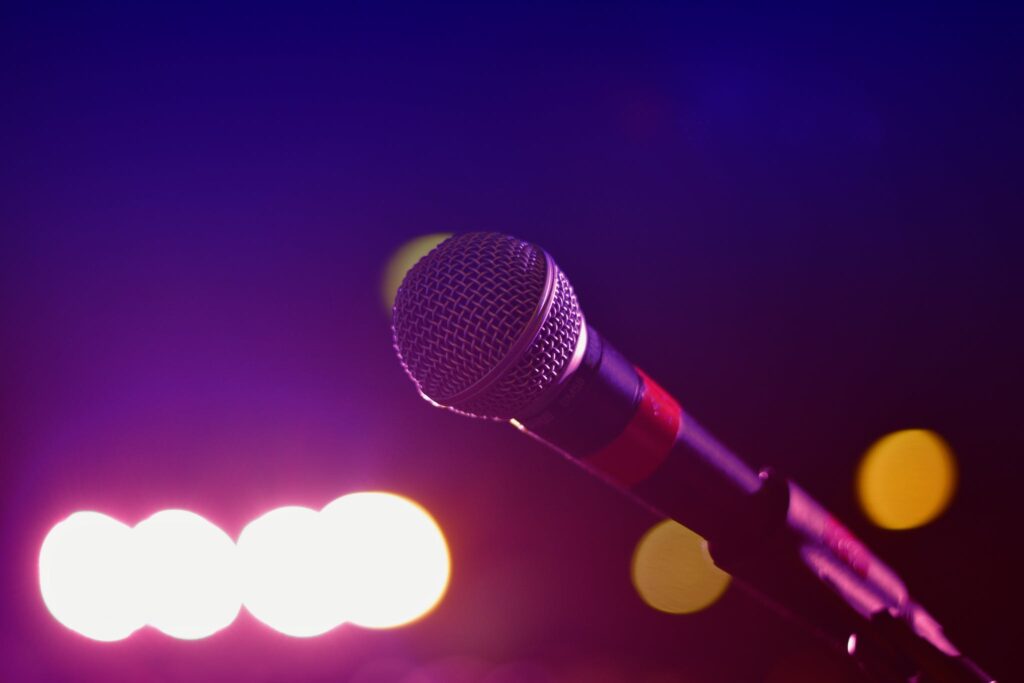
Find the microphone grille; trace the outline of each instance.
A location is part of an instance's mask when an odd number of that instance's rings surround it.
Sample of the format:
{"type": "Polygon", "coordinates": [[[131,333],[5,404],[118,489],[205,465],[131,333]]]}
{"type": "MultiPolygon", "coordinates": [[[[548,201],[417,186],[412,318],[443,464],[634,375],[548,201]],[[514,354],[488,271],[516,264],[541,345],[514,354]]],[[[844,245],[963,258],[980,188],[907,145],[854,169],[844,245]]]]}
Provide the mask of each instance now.
{"type": "Polygon", "coordinates": [[[422,394],[434,402],[470,415],[499,419],[513,418],[560,378],[577,348],[583,319],[574,293],[567,279],[541,248],[515,238],[495,233],[468,233],[449,238],[420,260],[406,275],[396,297],[393,312],[394,344],[404,368],[422,394]]]}

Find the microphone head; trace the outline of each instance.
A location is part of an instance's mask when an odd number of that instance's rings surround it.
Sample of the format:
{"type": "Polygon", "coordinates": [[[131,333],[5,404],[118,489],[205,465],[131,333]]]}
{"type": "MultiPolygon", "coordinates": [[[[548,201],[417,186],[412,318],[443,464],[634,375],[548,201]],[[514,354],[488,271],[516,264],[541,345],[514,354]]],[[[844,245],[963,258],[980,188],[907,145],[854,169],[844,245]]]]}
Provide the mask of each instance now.
{"type": "Polygon", "coordinates": [[[565,377],[585,344],[584,320],[571,285],[551,257],[538,246],[498,233],[469,233],[453,236],[437,246],[408,271],[396,295],[393,311],[393,343],[405,370],[424,397],[434,403],[477,418],[508,419],[519,417],[565,377]]]}

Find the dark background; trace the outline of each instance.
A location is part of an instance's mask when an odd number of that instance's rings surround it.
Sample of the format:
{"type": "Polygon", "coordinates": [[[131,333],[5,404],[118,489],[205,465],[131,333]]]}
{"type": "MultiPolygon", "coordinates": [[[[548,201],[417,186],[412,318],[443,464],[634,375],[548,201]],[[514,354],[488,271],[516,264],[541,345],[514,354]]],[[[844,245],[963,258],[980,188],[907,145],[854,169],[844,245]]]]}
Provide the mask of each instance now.
{"type": "Polygon", "coordinates": [[[813,5],[761,12],[709,3],[448,6],[244,4],[229,8],[146,3],[62,8],[33,3],[0,9],[0,499],[2,681],[307,681],[382,680],[457,681],[456,668],[498,681],[681,681],[828,680],[808,638],[738,590],[697,616],[666,616],[643,606],[628,580],[631,549],[654,520],[613,491],[508,428],[435,411],[419,400],[394,357],[378,283],[393,249],[421,233],[492,228],[544,245],[568,274],[592,323],[752,464],[775,464],[798,479],[896,567],[957,643],[1005,681],[1019,676],[1019,484],[1024,437],[1021,427],[1021,255],[1024,47],[1022,14],[976,4],[846,10],[813,5]],[[377,632],[345,627],[311,640],[275,635],[246,614],[213,638],[185,643],[147,629],[115,645],[87,641],[54,622],[40,600],[34,563],[45,531],[73,510],[96,509],[132,524],[161,508],[197,510],[234,536],[253,517],[282,503],[319,507],[344,493],[372,488],[400,491],[431,509],[447,534],[455,563],[449,593],[437,612],[409,628],[377,632]],[[962,468],[959,493],[945,516],[918,531],[888,532],[872,528],[857,508],[851,483],[859,456],[876,437],[909,426],[934,429],[950,441],[962,468]]]}

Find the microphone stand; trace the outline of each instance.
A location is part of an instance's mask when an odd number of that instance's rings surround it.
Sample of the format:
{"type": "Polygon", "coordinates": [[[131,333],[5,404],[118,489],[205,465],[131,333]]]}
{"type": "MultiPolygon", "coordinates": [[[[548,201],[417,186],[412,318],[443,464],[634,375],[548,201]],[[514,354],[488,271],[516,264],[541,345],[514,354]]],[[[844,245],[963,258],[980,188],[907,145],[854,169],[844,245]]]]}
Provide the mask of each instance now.
{"type": "Polygon", "coordinates": [[[749,497],[747,507],[709,540],[709,549],[716,563],[761,596],[786,595],[785,607],[773,603],[775,609],[815,629],[833,644],[846,636],[846,650],[868,679],[882,683],[995,683],[995,679],[958,651],[943,635],[941,627],[922,607],[911,600],[897,577],[874,571],[877,567],[857,555],[863,546],[839,524],[834,537],[806,527],[805,521],[834,521],[800,489],[768,468],[758,474],[763,485],[749,497]],[[806,582],[808,571],[819,581],[806,582]],[[807,508],[806,520],[801,520],[801,508],[807,508]],[[851,609],[862,617],[851,621],[851,609]],[[822,611],[828,611],[827,623],[822,623],[822,611]]]}

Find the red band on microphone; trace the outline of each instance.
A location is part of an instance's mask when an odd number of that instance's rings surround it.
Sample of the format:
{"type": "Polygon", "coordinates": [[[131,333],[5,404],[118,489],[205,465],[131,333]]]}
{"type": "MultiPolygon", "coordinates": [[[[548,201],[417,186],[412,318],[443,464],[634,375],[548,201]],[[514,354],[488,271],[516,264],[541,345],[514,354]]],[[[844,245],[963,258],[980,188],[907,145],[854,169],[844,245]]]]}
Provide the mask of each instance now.
{"type": "Polygon", "coordinates": [[[618,483],[628,487],[635,485],[650,476],[664,461],[676,440],[682,418],[682,409],[673,397],[637,368],[643,382],[643,391],[640,403],[634,416],[620,435],[606,447],[584,460],[587,465],[605,474],[618,483]]]}

